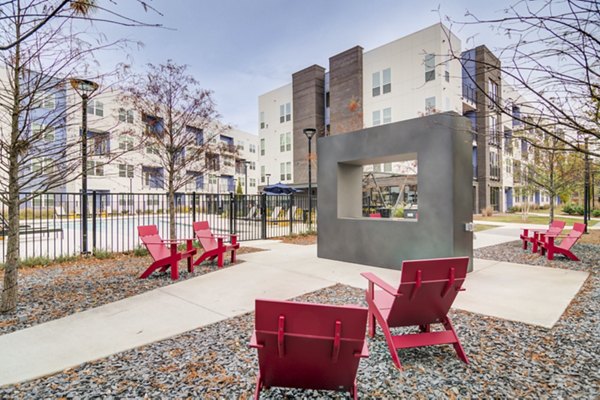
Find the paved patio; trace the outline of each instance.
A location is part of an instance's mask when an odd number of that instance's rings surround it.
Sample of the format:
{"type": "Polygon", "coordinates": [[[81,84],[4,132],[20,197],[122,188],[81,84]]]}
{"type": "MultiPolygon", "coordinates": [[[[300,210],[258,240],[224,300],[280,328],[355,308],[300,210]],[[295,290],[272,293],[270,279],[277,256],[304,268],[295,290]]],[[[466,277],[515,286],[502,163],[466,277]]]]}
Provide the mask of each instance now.
{"type": "MultiPolygon", "coordinates": [[[[398,282],[399,271],[390,270],[316,258],[316,245],[308,246],[290,245],[269,241],[247,243],[255,247],[264,247],[269,251],[241,255],[244,263],[77,314],[9,334],[0,336],[0,386],[19,382],[50,374],[90,361],[166,338],[209,324],[254,310],[255,298],[288,299],[338,283],[365,289],[367,283],[358,273],[368,271],[374,272],[389,282],[398,282]]],[[[474,259],[474,272],[470,273],[465,284],[467,290],[458,296],[456,308],[491,316],[523,322],[549,328],[558,320],[587,277],[588,273],[474,259]]],[[[479,231],[477,241],[496,234],[488,232],[482,239],[479,231]]],[[[504,239],[508,236],[497,234],[504,239]]]]}

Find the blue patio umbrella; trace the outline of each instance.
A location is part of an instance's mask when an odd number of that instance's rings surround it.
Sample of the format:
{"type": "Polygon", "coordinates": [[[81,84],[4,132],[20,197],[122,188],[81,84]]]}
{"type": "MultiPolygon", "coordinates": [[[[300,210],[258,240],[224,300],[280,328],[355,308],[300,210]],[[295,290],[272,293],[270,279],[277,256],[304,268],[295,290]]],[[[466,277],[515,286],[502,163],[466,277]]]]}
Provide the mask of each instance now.
{"type": "Polygon", "coordinates": [[[280,182],[275,184],[274,184],[263,188],[263,192],[269,194],[289,194],[299,192],[301,191],[280,182]]]}

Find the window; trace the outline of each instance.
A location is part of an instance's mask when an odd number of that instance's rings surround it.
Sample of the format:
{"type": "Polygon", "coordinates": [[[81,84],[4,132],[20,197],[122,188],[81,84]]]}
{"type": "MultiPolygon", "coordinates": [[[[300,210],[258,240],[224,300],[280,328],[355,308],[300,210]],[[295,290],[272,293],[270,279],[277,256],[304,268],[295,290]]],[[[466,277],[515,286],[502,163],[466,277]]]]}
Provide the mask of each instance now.
{"type": "Polygon", "coordinates": [[[382,113],[383,115],[383,124],[391,123],[391,108],[385,108],[382,113]]]}
{"type": "Polygon", "coordinates": [[[381,86],[380,79],[380,73],[379,71],[372,74],[372,96],[375,97],[380,95],[380,84],[381,86]]]}
{"type": "Polygon", "coordinates": [[[280,105],[280,123],[291,121],[291,103],[288,103],[280,105]]]}
{"type": "Polygon", "coordinates": [[[434,97],[430,97],[425,99],[425,114],[428,115],[432,114],[436,112],[436,98],[434,97]]]}
{"type": "Polygon", "coordinates": [[[373,126],[377,126],[381,124],[381,113],[378,109],[377,111],[373,111],[372,116],[372,124],[373,126]]]}
{"type": "Polygon", "coordinates": [[[325,107],[328,108],[330,107],[330,93],[328,90],[325,95],[325,107]]]}
{"type": "Polygon", "coordinates": [[[287,133],[280,134],[280,152],[289,151],[291,151],[291,132],[287,132],[287,133]]]}
{"type": "Polygon", "coordinates": [[[93,138],[93,149],[94,155],[104,155],[110,153],[110,136],[106,133],[92,133],[91,137],[93,138]]]}
{"type": "Polygon", "coordinates": [[[101,116],[101,118],[104,114],[103,113],[103,103],[100,101],[96,100],[92,100],[88,102],[87,110],[88,114],[92,115],[101,116]]]}
{"type": "Polygon", "coordinates": [[[38,137],[42,136],[45,141],[48,142],[53,142],[55,139],[55,131],[54,127],[41,125],[42,124],[33,123],[31,126],[31,130],[32,136],[37,137],[38,137]]]}
{"type": "Polygon", "coordinates": [[[43,159],[33,159],[31,165],[31,167],[32,173],[37,174],[41,174],[43,171],[43,163],[44,165],[43,159]]]}
{"type": "Polygon", "coordinates": [[[264,183],[265,181],[265,167],[264,165],[260,167],[261,183],[264,183]]]}
{"type": "Polygon", "coordinates": [[[265,139],[263,138],[264,139],[260,139],[260,155],[263,156],[265,155],[265,139]]]}
{"type": "Polygon", "coordinates": [[[489,107],[491,108],[495,108],[498,103],[498,84],[491,79],[489,79],[488,84],[489,107]]]}
{"type": "Polygon", "coordinates": [[[490,165],[490,175],[491,179],[498,180],[500,179],[500,172],[501,174],[499,155],[498,153],[494,151],[490,151],[489,155],[490,165]]]}
{"type": "Polygon", "coordinates": [[[491,187],[490,190],[490,202],[492,207],[494,211],[499,211],[500,197],[500,188],[496,187],[491,187]]]}
{"type": "Polygon", "coordinates": [[[449,63],[449,60],[446,60],[444,64],[445,69],[444,73],[445,81],[448,82],[450,81],[449,63]]]}
{"type": "Polygon", "coordinates": [[[119,115],[118,117],[120,122],[122,122],[133,123],[133,110],[127,109],[129,110],[127,110],[123,108],[119,108],[119,115]]]}
{"type": "Polygon", "coordinates": [[[251,161],[249,165],[249,169],[251,170],[255,170],[256,168],[256,163],[253,161],[251,161]]]}
{"type": "Polygon", "coordinates": [[[284,181],[285,179],[285,163],[280,163],[280,181],[284,181]]]}
{"type": "Polygon", "coordinates": [[[292,179],[291,168],[291,162],[286,162],[286,178],[287,180],[291,180],[292,179]]]}
{"type": "Polygon", "coordinates": [[[489,143],[493,145],[500,146],[500,141],[497,124],[498,119],[497,115],[491,115],[490,114],[488,124],[489,122],[489,143]]]}
{"type": "Polygon", "coordinates": [[[252,153],[256,153],[256,145],[254,144],[249,144],[249,152],[252,153]]]}
{"type": "Polygon", "coordinates": [[[425,71],[425,82],[431,81],[435,80],[435,55],[433,54],[427,54],[424,59],[425,71]]]}
{"type": "Polygon", "coordinates": [[[388,68],[382,71],[382,84],[383,84],[382,88],[383,94],[390,93],[391,91],[391,70],[392,69],[388,68]]]}
{"type": "Polygon", "coordinates": [[[391,68],[387,68],[382,71],[378,71],[372,74],[372,96],[374,97],[391,92],[391,68]]]}
{"type": "Polygon", "coordinates": [[[245,150],[245,143],[243,141],[239,141],[238,145],[237,146],[239,150],[245,150]]]}
{"type": "Polygon", "coordinates": [[[40,94],[39,99],[36,103],[37,106],[41,108],[48,109],[55,109],[55,94],[51,93],[44,91],[43,90],[40,94]]]}
{"type": "Polygon", "coordinates": [[[101,162],[97,161],[87,161],[87,174],[90,176],[104,176],[103,164],[101,162]]]}
{"type": "Polygon", "coordinates": [[[130,136],[126,135],[119,137],[119,149],[122,150],[126,150],[128,151],[133,150],[133,138],[130,136]]]}
{"type": "Polygon", "coordinates": [[[123,177],[132,178],[134,177],[134,166],[132,165],[123,164],[119,164],[118,169],[119,167],[119,177],[123,177]]]}
{"type": "Polygon", "coordinates": [[[264,129],[266,127],[265,122],[265,117],[264,112],[261,111],[260,114],[260,129],[264,129]]]}
{"type": "Polygon", "coordinates": [[[383,164],[383,171],[386,172],[392,172],[392,163],[387,163],[383,164]]]}
{"type": "Polygon", "coordinates": [[[250,185],[249,183],[250,187],[256,187],[256,179],[254,178],[250,178],[250,185]]]}
{"type": "Polygon", "coordinates": [[[152,154],[159,155],[160,153],[160,152],[157,145],[154,144],[150,144],[146,146],[146,154],[152,154]]]}

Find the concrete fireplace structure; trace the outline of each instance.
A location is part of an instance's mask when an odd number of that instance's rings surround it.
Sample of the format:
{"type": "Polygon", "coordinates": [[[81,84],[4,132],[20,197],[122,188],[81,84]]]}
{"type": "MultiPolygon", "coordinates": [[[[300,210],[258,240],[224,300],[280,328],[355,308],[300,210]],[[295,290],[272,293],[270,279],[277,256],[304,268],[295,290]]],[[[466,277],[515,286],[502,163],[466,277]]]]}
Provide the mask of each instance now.
{"type": "Polygon", "coordinates": [[[448,112],[369,128],[341,135],[335,135],[319,138],[318,177],[319,186],[318,199],[319,228],[318,233],[318,257],[394,269],[400,269],[403,260],[473,255],[472,208],[472,136],[470,120],[453,112],[448,112]],[[379,163],[387,163],[414,159],[418,160],[418,216],[417,220],[378,218],[365,218],[362,214],[362,190],[363,166],[379,163]]]}

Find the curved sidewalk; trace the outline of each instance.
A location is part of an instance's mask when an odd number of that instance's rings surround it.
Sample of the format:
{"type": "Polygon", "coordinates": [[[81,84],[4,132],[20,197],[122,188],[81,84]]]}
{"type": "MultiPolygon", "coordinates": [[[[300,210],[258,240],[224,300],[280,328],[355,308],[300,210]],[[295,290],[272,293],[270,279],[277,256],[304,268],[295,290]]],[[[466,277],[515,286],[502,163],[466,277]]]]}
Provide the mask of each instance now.
{"type": "MultiPolygon", "coordinates": [[[[391,283],[399,279],[399,271],[316,258],[316,245],[308,246],[288,245],[275,242],[252,244],[269,250],[240,256],[245,262],[235,266],[147,292],[143,294],[9,334],[0,336],[0,386],[20,382],[55,373],[71,367],[183,333],[196,328],[253,311],[255,298],[288,299],[338,283],[363,288],[367,286],[359,272],[372,271],[391,283]]],[[[465,310],[547,327],[551,327],[558,319],[587,277],[587,273],[475,259],[475,271],[469,274],[465,286],[467,291],[459,295],[455,307],[465,310]]],[[[250,337],[250,332],[240,332],[240,340],[250,337]]]]}

